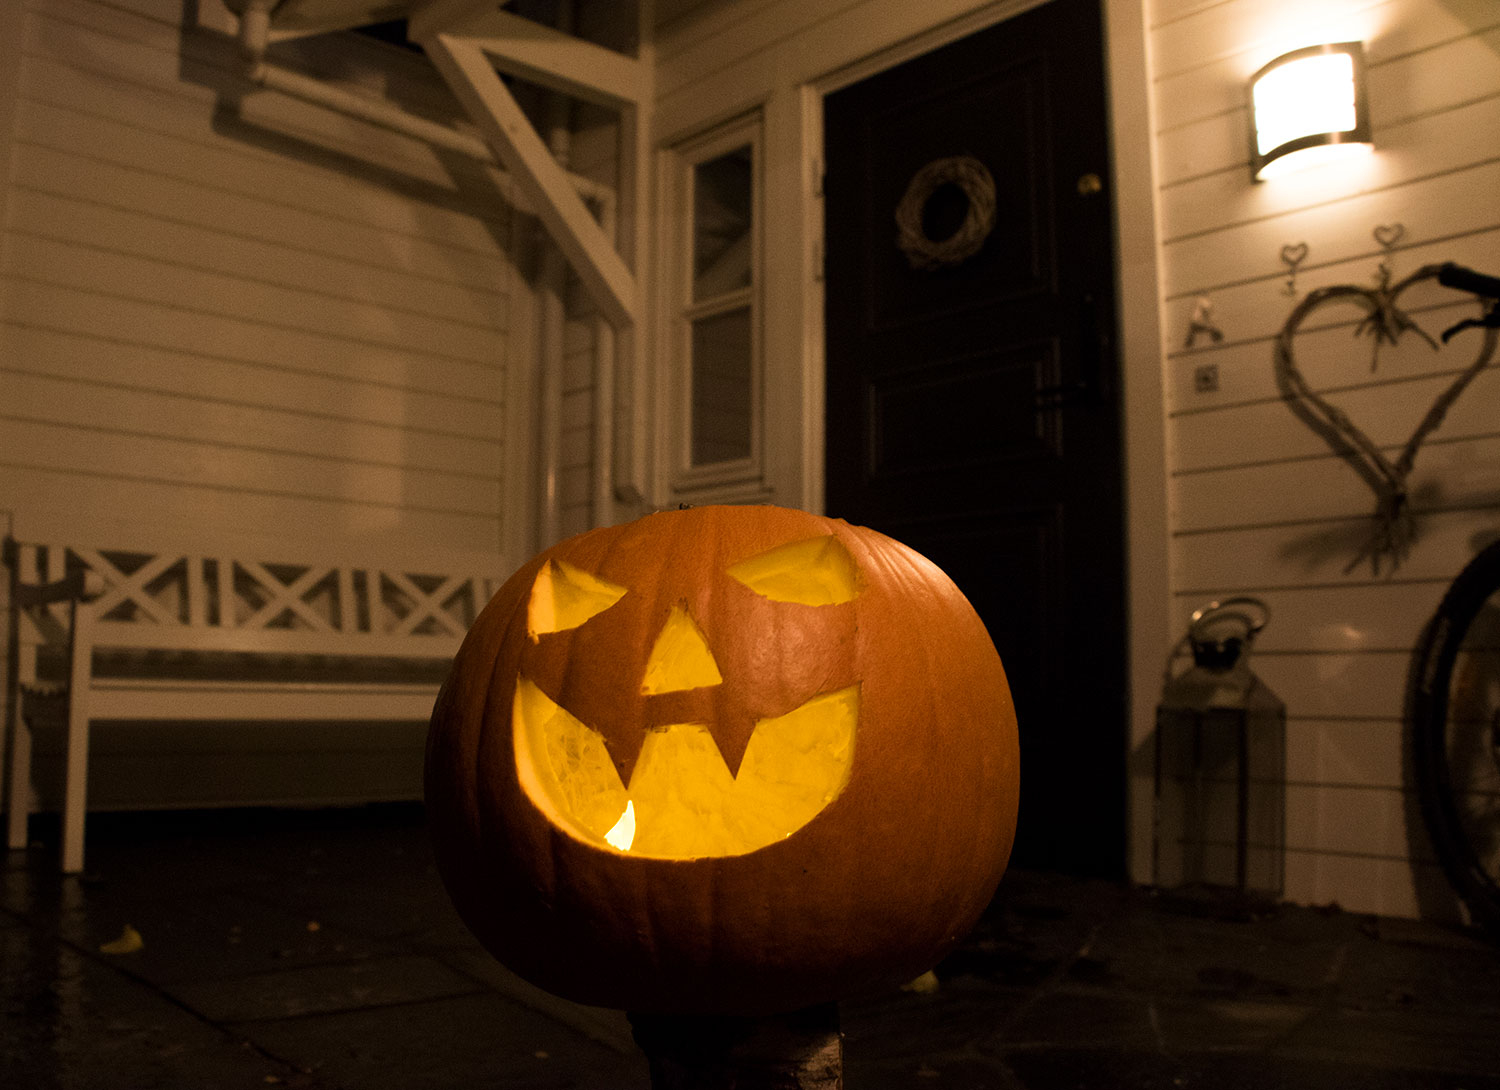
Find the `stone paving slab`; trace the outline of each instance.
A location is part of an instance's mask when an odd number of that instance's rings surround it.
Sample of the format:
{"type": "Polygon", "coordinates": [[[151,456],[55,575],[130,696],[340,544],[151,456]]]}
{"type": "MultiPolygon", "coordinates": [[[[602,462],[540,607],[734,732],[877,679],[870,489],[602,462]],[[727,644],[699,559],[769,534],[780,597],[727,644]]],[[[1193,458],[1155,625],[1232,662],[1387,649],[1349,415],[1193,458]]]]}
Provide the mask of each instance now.
{"type": "Polygon", "coordinates": [[[416,1003],[486,990],[481,983],[425,956],[401,955],[214,980],[166,986],[165,992],[209,1022],[224,1023],[293,1018],[305,1015],[416,1003]]]}
{"type": "Polygon", "coordinates": [[[314,1077],[317,1085],[352,1090],[452,1090],[474,1087],[489,1090],[647,1090],[650,1084],[643,1057],[616,1052],[547,1017],[493,993],[487,992],[423,1003],[365,1009],[234,1026],[258,1047],[314,1077]]]}
{"type": "Polygon", "coordinates": [[[242,1037],[187,1012],[153,988],[60,941],[20,925],[0,928],[0,1085],[9,1090],[136,1090],[140,1088],[259,1090],[283,1084],[297,1073],[292,1067],[247,1045],[242,1037]]]}
{"type": "MultiPolygon", "coordinates": [[[[574,1005],[534,988],[494,962],[462,928],[436,876],[418,809],[327,814],[237,814],[222,818],[91,819],[90,873],[80,880],[57,877],[53,847],[8,856],[0,884],[0,1076],[2,1090],[191,1090],[275,1086],[320,1090],[471,1086],[592,1090],[647,1090],[646,1070],[622,1013],[574,1005]],[[145,944],[128,955],[100,952],[129,922],[145,944]]],[[[1042,1090],[1108,1088],[1500,1090],[1500,947],[1462,928],[1286,906],[1241,913],[1207,901],[1052,875],[1012,873],[974,933],[937,968],[937,991],[890,991],[842,1003],[847,1090],[1042,1090]]]]}

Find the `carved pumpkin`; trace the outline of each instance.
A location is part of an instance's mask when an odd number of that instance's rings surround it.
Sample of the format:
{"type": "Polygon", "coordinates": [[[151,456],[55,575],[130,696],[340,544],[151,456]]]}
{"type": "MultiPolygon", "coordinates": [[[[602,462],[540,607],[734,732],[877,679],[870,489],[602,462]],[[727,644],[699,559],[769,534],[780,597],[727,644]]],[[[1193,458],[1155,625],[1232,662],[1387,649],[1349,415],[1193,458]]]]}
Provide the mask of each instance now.
{"type": "Polygon", "coordinates": [[[1010,852],[1017,806],[1017,726],[1004,672],[983,624],[953,583],[929,561],[886,536],[841,522],[776,507],[707,507],[661,513],[575,537],[542,553],[508,580],[471,628],[435,706],[427,751],[426,796],[439,868],[461,917],[496,958],[540,986],[580,1002],[645,1011],[757,1014],[799,1008],[920,974],[964,935],[989,901],[1010,852]]]}

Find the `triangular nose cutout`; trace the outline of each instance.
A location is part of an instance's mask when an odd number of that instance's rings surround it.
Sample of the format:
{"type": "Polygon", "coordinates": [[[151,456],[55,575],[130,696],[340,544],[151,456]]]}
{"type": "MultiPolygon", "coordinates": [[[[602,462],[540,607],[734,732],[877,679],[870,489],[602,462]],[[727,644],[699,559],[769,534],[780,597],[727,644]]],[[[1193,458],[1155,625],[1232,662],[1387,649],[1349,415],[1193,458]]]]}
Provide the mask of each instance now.
{"type": "Polygon", "coordinates": [[[646,665],[641,691],[647,695],[693,689],[720,684],[723,679],[701,631],[684,607],[678,606],[673,609],[656,640],[646,665]]]}

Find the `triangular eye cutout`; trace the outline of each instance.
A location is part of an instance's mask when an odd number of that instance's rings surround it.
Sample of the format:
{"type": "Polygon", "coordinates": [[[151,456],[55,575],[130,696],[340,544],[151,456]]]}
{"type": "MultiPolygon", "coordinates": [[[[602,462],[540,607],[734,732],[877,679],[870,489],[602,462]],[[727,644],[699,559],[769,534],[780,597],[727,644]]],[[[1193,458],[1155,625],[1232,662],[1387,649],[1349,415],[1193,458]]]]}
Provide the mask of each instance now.
{"type": "Polygon", "coordinates": [[[840,604],[853,600],[859,593],[856,566],[846,548],[833,535],[783,545],[731,566],[727,574],[758,594],[773,601],[812,605],[840,604]]]}
{"type": "Polygon", "coordinates": [[[553,560],[541,568],[533,585],[528,605],[528,632],[533,640],[543,635],[575,628],[611,607],[625,595],[628,589],[608,582],[564,562],[553,560]]]}

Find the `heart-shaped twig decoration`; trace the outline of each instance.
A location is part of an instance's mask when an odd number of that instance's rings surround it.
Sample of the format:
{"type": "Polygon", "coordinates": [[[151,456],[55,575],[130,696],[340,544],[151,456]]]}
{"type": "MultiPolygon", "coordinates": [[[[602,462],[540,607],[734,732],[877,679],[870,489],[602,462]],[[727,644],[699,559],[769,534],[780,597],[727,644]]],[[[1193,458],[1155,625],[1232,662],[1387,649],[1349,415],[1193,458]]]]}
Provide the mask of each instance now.
{"type": "Polygon", "coordinates": [[[1300,242],[1296,244],[1287,244],[1282,246],[1280,253],[1281,260],[1286,264],[1295,268],[1299,264],[1306,258],[1309,252],[1309,248],[1307,242],[1300,242]]]}
{"type": "Polygon", "coordinates": [[[1407,288],[1422,281],[1437,278],[1440,265],[1427,265],[1394,284],[1370,288],[1351,285],[1336,285],[1311,291],[1292,311],[1278,337],[1275,352],[1277,384],[1288,406],[1358,472],[1376,494],[1375,527],[1369,540],[1345,570],[1346,574],[1368,557],[1375,575],[1379,576],[1383,557],[1390,560],[1393,572],[1408,553],[1415,536],[1414,518],[1407,504],[1406,482],[1421,443],[1440,425],[1451,405],[1494,355],[1500,332],[1487,327],[1478,355],[1436,398],[1394,462],[1341,410],[1312,390],[1294,362],[1293,339],[1308,314],[1333,300],[1351,301],[1365,307],[1368,313],[1355,329],[1356,336],[1374,331],[1377,351],[1382,342],[1394,344],[1403,331],[1414,330],[1436,350],[1438,344],[1395,304],[1398,296],[1407,288]]]}

